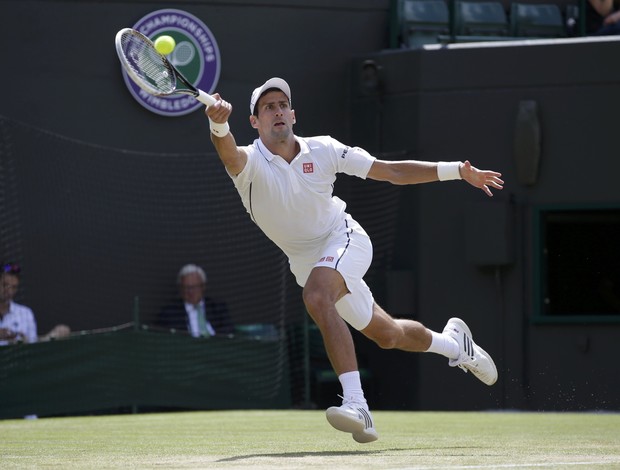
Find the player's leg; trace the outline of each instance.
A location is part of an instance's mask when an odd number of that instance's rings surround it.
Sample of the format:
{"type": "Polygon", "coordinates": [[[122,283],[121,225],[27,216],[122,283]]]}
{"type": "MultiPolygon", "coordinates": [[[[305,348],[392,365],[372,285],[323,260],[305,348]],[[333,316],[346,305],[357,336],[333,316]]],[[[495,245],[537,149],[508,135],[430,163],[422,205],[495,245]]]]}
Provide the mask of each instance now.
{"type": "MultiPolygon", "coordinates": [[[[325,245],[321,247],[310,275],[304,285],[304,299],[308,310],[322,332],[326,348],[343,389],[343,405],[330,407],[325,413],[331,425],[340,431],[349,432],[357,442],[363,443],[375,441],[378,437],[363,391],[352,338],[347,323],[357,330],[364,328],[372,317],[372,295],[365,284],[366,289],[356,296],[353,304],[346,299],[353,298],[348,285],[359,286],[372,260],[372,246],[367,234],[354,220],[347,218],[342,227],[342,231],[333,233],[325,245]]],[[[298,269],[292,265],[292,269],[303,274],[303,269],[298,269]]],[[[299,282],[304,280],[303,276],[297,276],[299,282]]]]}
{"type": "Polygon", "coordinates": [[[303,296],[307,310],[321,331],[326,351],[334,369],[337,374],[343,389],[343,402],[341,406],[329,408],[326,412],[327,419],[333,427],[341,431],[351,433],[356,442],[365,443],[375,441],[378,437],[362,388],[353,341],[349,328],[336,309],[336,303],[341,297],[349,295],[342,275],[335,269],[323,266],[318,266],[313,269],[304,287],[303,296]]]}
{"type": "Polygon", "coordinates": [[[470,371],[480,380],[487,385],[493,385],[497,379],[497,369],[490,355],[474,342],[470,330],[463,320],[456,318],[451,318],[446,325],[442,333],[431,331],[417,321],[405,319],[394,319],[374,302],[373,309],[373,316],[368,326],[360,331],[374,341],[381,347],[387,349],[398,349],[413,352],[431,352],[443,355],[449,359],[449,366],[462,368],[465,372],[470,371]]]}
{"type": "Polygon", "coordinates": [[[347,372],[356,371],[358,367],[356,357],[353,340],[349,329],[345,322],[338,313],[335,306],[336,302],[348,292],[342,276],[332,268],[321,266],[312,270],[303,290],[303,300],[309,314],[321,332],[328,357],[334,370],[338,376],[347,372]]]}
{"type": "MultiPolygon", "coordinates": [[[[398,349],[410,352],[424,352],[429,350],[433,341],[433,332],[417,321],[404,319],[395,319],[377,304],[373,302],[373,315],[368,325],[361,332],[370,339],[382,348],[387,349],[398,349]]],[[[458,356],[458,345],[456,341],[448,337],[445,355],[449,358],[454,358],[458,356]]]]}

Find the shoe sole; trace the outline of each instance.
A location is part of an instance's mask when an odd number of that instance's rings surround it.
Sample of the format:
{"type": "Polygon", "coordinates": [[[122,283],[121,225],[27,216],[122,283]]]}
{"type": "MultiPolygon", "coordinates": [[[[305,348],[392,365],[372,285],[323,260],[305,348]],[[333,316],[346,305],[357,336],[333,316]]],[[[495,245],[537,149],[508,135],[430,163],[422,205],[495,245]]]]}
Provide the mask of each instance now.
{"type": "Polygon", "coordinates": [[[338,407],[329,407],[326,412],[326,417],[331,426],[340,431],[350,433],[359,433],[364,431],[365,424],[364,421],[359,419],[356,412],[347,413],[338,407]]]}
{"type": "Polygon", "coordinates": [[[375,441],[378,439],[378,435],[374,428],[370,428],[366,429],[364,420],[360,420],[354,412],[349,413],[345,412],[338,407],[329,407],[326,412],[326,417],[331,426],[340,431],[344,432],[351,433],[354,440],[359,443],[367,443],[375,441]]]}
{"type": "Polygon", "coordinates": [[[373,429],[368,429],[363,432],[359,433],[353,433],[352,436],[355,441],[362,444],[376,441],[378,438],[377,432],[373,429]]]}
{"type": "MultiPolygon", "coordinates": [[[[498,376],[497,369],[493,360],[491,356],[482,348],[474,342],[481,353],[483,353],[489,361],[493,368],[495,378],[492,382],[488,382],[483,380],[477,375],[474,372],[474,370],[469,369],[472,373],[477,378],[487,385],[490,386],[496,383],[498,376]]],[[[473,343],[473,337],[470,330],[463,320],[459,318],[454,317],[447,322],[457,323],[461,328],[470,338],[473,343]]]]}

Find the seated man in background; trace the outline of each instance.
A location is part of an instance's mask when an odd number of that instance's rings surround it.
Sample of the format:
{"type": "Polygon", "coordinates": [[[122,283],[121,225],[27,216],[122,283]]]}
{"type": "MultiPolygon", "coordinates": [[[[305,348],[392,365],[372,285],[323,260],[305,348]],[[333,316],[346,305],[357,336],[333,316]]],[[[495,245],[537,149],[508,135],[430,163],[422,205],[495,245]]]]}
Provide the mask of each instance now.
{"type": "Polygon", "coordinates": [[[20,342],[27,343],[33,343],[37,341],[37,327],[34,315],[30,308],[20,304],[15,303],[13,299],[17,292],[19,285],[19,275],[21,271],[20,267],[16,264],[12,263],[7,263],[2,265],[0,273],[0,345],[6,345],[20,342]]]}
{"type": "Polygon", "coordinates": [[[229,316],[226,304],[217,302],[206,296],[207,277],[205,272],[200,266],[189,264],[182,267],[177,276],[180,298],[175,302],[167,306],[160,312],[157,322],[158,326],[167,328],[187,331],[194,337],[204,337],[233,334],[234,328],[229,316]]]}
{"type": "Polygon", "coordinates": [[[69,327],[65,325],[57,325],[45,335],[40,338],[37,337],[37,326],[34,314],[30,308],[24,305],[19,304],[13,301],[14,297],[18,290],[21,270],[20,266],[14,263],[7,263],[2,265],[0,272],[0,345],[7,345],[21,342],[26,343],[33,343],[39,340],[46,341],[44,340],[56,339],[68,336],[71,333],[69,327]]]}

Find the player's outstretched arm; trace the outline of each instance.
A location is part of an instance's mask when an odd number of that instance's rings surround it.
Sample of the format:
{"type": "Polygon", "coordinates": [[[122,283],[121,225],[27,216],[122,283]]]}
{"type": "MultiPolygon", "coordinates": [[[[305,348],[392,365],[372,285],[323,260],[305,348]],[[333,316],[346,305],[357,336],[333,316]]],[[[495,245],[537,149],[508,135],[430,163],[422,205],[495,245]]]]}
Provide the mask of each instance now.
{"type": "Polygon", "coordinates": [[[483,190],[487,195],[492,196],[491,188],[502,190],[504,182],[500,179],[501,173],[485,170],[480,170],[471,165],[470,161],[460,162],[431,162],[410,160],[406,161],[395,161],[375,160],[368,173],[368,178],[380,181],[386,181],[398,185],[404,185],[417,184],[454,179],[463,179],[473,186],[483,190]]]}
{"type": "Polygon", "coordinates": [[[233,135],[230,131],[228,125],[228,119],[232,112],[232,105],[222,99],[218,93],[211,95],[217,100],[216,103],[206,108],[205,113],[210,121],[211,139],[216,150],[221,160],[230,174],[237,175],[242,171],[247,161],[247,156],[244,150],[238,147],[233,135]]]}

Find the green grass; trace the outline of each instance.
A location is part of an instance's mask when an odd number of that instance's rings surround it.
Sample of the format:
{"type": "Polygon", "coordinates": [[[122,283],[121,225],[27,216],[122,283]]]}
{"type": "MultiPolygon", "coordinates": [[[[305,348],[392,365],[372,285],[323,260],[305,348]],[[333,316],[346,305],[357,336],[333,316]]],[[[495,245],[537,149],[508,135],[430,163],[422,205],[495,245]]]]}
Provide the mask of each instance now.
{"type": "Polygon", "coordinates": [[[279,469],[462,469],[471,468],[620,469],[620,414],[568,413],[374,412],[374,418],[380,438],[377,442],[363,445],[355,443],[349,435],[336,431],[329,426],[322,411],[228,411],[149,414],[0,421],[0,468],[49,468],[69,469],[140,468],[279,469]]]}

